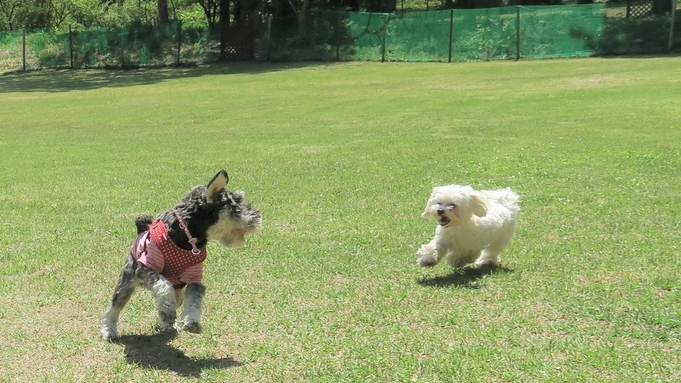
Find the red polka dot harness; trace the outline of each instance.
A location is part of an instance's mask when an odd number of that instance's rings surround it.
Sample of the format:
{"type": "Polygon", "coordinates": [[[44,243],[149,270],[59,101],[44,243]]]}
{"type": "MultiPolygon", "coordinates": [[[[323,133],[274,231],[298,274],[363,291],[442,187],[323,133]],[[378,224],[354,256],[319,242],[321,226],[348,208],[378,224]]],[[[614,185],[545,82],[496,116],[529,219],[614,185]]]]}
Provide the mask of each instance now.
{"type": "Polygon", "coordinates": [[[193,254],[191,250],[186,250],[179,247],[173,243],[162,220],[156,220],[152,222],[149,232],[151,239],[161,252],[164,258],[164,266],[160,274],[167,278],[173,284],[176,289],[181,288],[186,284],[179,279],[185,270],[192,266],[198,265],[206,259],[207,253],[205,246],[200,248],[197,255],[193,254]]]}

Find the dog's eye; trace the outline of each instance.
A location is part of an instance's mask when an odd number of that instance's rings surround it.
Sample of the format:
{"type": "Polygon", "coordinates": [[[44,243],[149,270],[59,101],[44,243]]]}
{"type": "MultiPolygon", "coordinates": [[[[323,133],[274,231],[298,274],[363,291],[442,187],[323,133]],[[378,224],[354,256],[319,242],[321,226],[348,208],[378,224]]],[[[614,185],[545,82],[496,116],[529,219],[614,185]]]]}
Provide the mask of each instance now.
{"type": "Polygon", "coordinates": [[[453,208],[451,209],[456,208],[456,205],[455,204],[451,204],[447,206],[451,208],[453,208]]]}

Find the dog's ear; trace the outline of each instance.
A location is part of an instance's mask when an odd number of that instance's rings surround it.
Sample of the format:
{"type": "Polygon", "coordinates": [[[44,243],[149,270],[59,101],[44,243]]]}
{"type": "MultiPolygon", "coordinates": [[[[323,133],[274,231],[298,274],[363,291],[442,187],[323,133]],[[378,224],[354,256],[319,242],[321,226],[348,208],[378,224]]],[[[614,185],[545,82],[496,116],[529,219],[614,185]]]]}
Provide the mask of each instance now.
{"type": "Polygon", "coordinates": [[[226,186],[229,181],[228,173],[224,170],[222,170],[216,174],[207,186],[205,197],[208,203],[213,203],[215,200],[218,193],[226,186]]]}
{"type": "Polygon", "coordinates": [[[427,218],[432,215],[432,210],[433,210],[430,203],[428,203],[425,208],[425,209],[422,214],[423,219],[424,218],[427,218]]]}
{"type": "Polygon", "coordinates": [[[432,191],[431,195],[428,200],[425,208],[422,214],[422,218],[427,218],[435,215],[435,210],[436,210],[433,206],[436,202],[436,194],[440,188],[436,187],[432,191]]]}
{"type": "Polygon", "coordinates": [[[469,201],[471,212],[477,216],[482,217],[486,216],[488,210],[488,206],[486,202],[484,197],[474,193],[471,196],[469,201]]]}

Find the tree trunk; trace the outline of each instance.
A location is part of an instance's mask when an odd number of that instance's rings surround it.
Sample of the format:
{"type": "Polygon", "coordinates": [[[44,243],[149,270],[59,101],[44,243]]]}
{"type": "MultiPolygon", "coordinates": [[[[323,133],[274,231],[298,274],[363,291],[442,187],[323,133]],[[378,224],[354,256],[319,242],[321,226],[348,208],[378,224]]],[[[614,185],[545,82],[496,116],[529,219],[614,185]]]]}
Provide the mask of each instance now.
{"type": "Polygon", "coordinates": [[[670,0],[653,0],[652,9],[652,13],[655,15],[663,15],[667,13],[670,13],[672,8],[672,1],[670,0]]]}
{"type": "Polygon", "coordinates": [[[310,2],[310,0],[304,0],[300,11],[298,15],[298,31],[299,37],[303,37],[306,33],[305,28],[305,19],[306,13],[309,8],[310,2]]]}
{"type": "Polygon", "coordinates": [[[158,3],[158,7],[159,23],[162,24],[167,24],[169,23],[169,19],[168,6],[167,0],[158,0],[157,5],[158,3]]]}
{"type": "Polygon", "coordinates": [[[220,0],[220,7],[219,11],[220,17],[220,59],[225,61],[226,57],[226,47],[228,28],[230,24],[230,15],[229,0],[220,0]]]}

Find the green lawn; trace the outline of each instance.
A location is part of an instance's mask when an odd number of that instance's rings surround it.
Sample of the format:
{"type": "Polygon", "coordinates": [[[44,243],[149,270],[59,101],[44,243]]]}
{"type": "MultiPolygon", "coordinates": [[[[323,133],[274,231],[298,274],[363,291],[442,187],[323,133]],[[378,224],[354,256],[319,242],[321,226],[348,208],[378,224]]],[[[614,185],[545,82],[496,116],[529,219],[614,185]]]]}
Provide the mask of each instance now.
{"type": "Polygon", "coordinates": [[[587,59],[455,64],[420,63],[248,64],[148,71],[48,71],[0,77],[0,381],[108,381],[112,382],[201,380],[213,382],[673,382],[681,378],[681,58],[643,58],[639,59],[587,59]],[[231,174],[230,188],[244,190],[249,200],[263,211],[264,229],[237,250],[210,244],[205,276],[204,332],[200,335],[182,333],[172,340],[153,335],[156,318],[150,293],[140,290],[122,314],[120,344],[99,340],[100,321],[135,233],[134,218],[141,213],[155,214],[172,206],[194,185],[207,182],[222,167],[231,174]],[[514,240],[502,255],[504,268],[491,272],[451,269],[443,263],[432,269],[417,268],[415,251],[431,238],[436,224],[419,217],[433,186],[453,183],[469,184],[476,188],[512,187],[522,196],[520,221],[514,240]]]}

